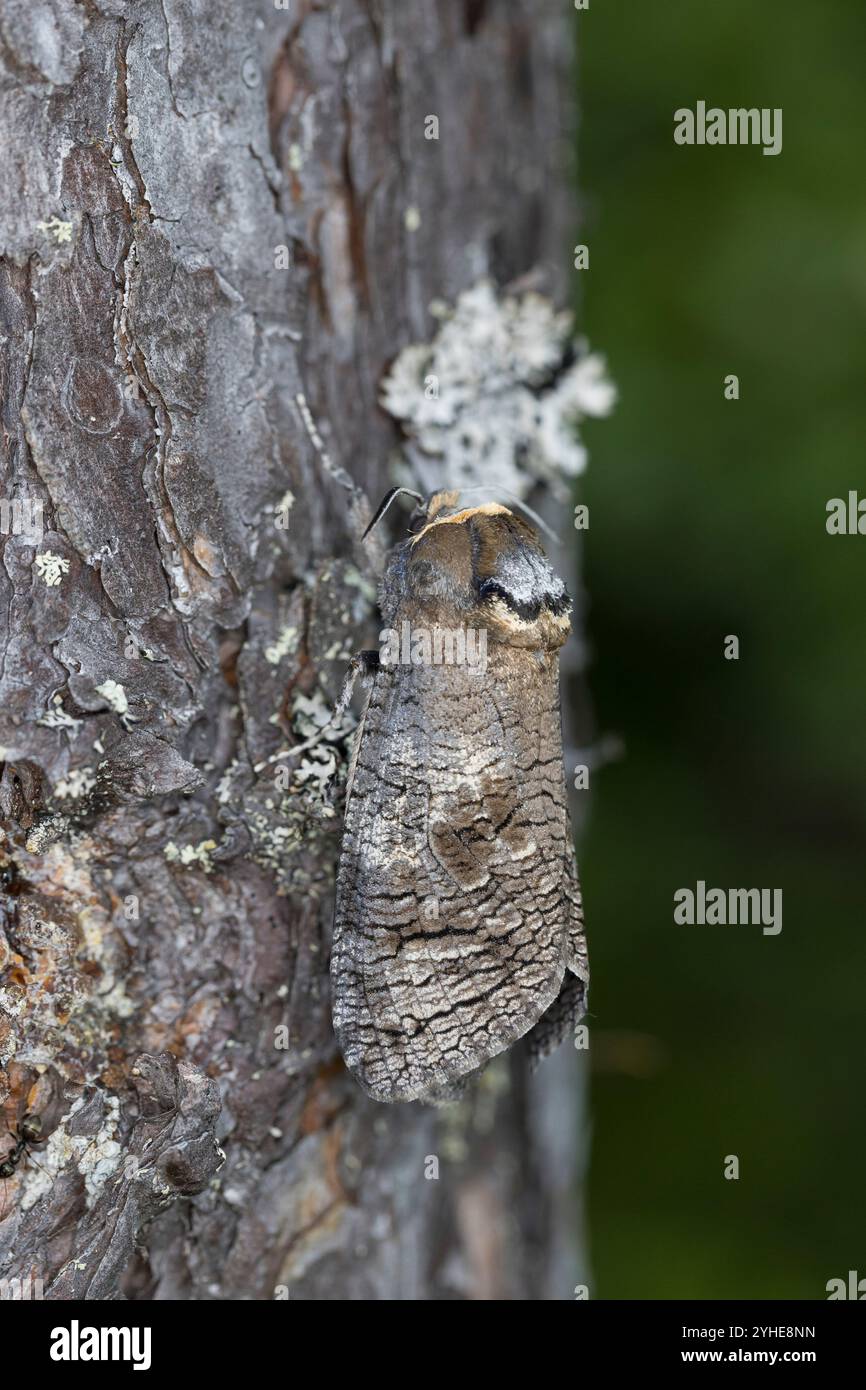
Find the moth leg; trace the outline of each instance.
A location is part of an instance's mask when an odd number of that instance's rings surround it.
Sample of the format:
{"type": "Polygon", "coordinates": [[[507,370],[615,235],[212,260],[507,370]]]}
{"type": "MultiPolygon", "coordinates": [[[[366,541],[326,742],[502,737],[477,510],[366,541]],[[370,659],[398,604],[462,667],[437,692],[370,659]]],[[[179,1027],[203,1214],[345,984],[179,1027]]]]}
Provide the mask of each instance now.
{"type": "Polygon", "coordinates": [[[259,772],[272,763],[305,752],[319,744],[326,733],[338,723],[350,703],[355,683],[359,675],[363,678],[375,673],[379,666],[379,652],[374,650],[362,650],[351,658],[338,701],[327,721],[310,738],[288,749],[283,749],[254,766],[254,771],[259,772]]]}
{"type": "Polygon", "coordinates": [[[325,728],[338,720],[349,706],[355,683],[359,676],[363,679],[370,677],[378,671],[380,663],[379,652],[375,650],[362,650],[351,658],[341,692],[333,713],[325,728]]]}

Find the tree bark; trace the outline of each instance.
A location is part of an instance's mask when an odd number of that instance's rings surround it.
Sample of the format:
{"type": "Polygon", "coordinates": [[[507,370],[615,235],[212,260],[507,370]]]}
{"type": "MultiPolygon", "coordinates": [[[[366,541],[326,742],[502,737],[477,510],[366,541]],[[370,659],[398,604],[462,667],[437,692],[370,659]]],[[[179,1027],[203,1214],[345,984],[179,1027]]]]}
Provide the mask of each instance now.
{"type": "Polygon", "coordinates": [[[286,10],[264,0],[2,0],[4,189],[0,299],[4,345],[2,494],[8,501],[0,585],[5,626],[0,674],[4,903],[0,936],[0,1086],[10,1129],[38,1111],[47,1135],[0,1188],[0,1277],[42,1279],[46,1297],[110,1299],[568,1299],[583,1277],[574,1215],[579,1177],[581,1071],[570,1047],[531,1074],[518,1047],[453,1107],[380,1106],[364,1098],[339,1061],[330,1022],[327,967],[345,756],[335,742],[277,783],[268,757],[300,735],[337,694],[347,658],[375,625],[370,547],[359,547],[360,522],[390,483],[401,432],[379,403],[380,385],[398,351],[434,335],[431,301],[451,302],[485,275],[501,286],[543,265],[554,295],[571,228],[567,170],[570,13],[560,0],[293,0],[286,10]],[[42,528],[24,525],[13,501],[42,504],[42,528]],[[439,117],[439,139],[424,138],[429,115],[439,117]]]}

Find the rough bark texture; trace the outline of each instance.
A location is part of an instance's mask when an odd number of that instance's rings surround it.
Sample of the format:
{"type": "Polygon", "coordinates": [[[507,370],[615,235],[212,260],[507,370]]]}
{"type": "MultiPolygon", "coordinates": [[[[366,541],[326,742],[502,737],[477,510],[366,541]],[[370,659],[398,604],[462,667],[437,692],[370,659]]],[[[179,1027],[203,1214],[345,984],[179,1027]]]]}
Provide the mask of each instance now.
{"type": "Polygon", "coordinates": [[[279,786],[267,758],[303,729],[304,711],[331,700],[372,619],[370,558],[357,542],[363,505],[316,450],[296,397],[303,392],[330,456],[375,501],[386,488],[398,432],[377,404],[381,378],[398,349],[431,336],[430,301],[451,300],[485,273],[502,283],[563,257],[570,229],[565,160],[570,14],[561,0],[293,0],[286,11],[265,0],[4,0],[0,9],[4,175],[0,288],[3,343],[3,498],[42,501],[42,538],[6,524],[0,570],[3,915],[0,921],[0,1085],[9,1126],[38,1110],[49,1137],[0,1189],[0,1277],[41,1278],[46,1297],[167,1299],[358,1298],[569,1298],[582,1275],[573,1238],[580,1077],[569,1047],[530,1077],[519,1049],[489,1070],[467,1099],[448,1109],[378,1105],[364,1097],[341,1065],[331,1030],[327,971],[344,757],[310,761],[279,786]],[[423,138],[429,113],[440,119],[439,141],[423,138]],[[424,1177],[429,1155],[439,1156],[439,1180],[424,1177]]]}

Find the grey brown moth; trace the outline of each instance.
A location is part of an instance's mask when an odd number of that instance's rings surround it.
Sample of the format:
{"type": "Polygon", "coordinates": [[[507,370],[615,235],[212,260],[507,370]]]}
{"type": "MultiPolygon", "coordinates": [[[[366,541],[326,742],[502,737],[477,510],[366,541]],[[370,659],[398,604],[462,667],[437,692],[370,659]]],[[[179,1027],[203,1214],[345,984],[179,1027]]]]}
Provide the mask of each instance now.
{"type": "Polygon", "coordinates": [[[346,1064],[366,1092],[379,1101],[443,1100],[459,1092],[462,1080],[526,1034],[533,1054],[547,1053],[584,1011],[589,975],[580,894],[564,784],[557,652],[569,633],[570,601],[528,522],[497,502],[461,509],[456,492],[431,495],[411,536],[392,550],[380,584],[380,606],[388,644],[355,660],[371,681],[352,756],[337,891],[331,970],[334,1028],[346,1064]]]}

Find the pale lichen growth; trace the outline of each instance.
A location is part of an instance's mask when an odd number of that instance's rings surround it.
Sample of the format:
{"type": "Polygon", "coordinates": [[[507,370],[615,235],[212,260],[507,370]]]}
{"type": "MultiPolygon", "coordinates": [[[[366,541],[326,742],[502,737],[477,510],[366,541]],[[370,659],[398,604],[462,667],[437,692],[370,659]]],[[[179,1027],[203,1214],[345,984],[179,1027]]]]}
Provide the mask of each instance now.
{"type": "Polygon", "coordinates": [[[164,847],[164,856],[169,863],[178,864],[183,867],[198,867],[208,874],[214,871],[210,856],[217,847],[215,840],[209,839],[201,841],[197,846],[189,844],[182,846],[177,846],[170,840],[164,847]]]}
{"type": "Polygon", "coordinates": [[[295,760],[275,761],[271,786],[260,783],[243,802],[243,818],[255,844],[254,861],[274,873],[280,894],[300,889],[314,897],[329,885],[329,875],[318,871],[320,840],[328,831],[337,813],[333,804],[346,763],[335,746],[357,726],[351,710],[326,728],[333,712],[322,692],[317,690],[310,696],[296,693],[291,710],[293,728],[302,740],[319,740],[295,760]]]}
{"type": "Polygon", "coordinates": [[[343,581],[345,585],[358,591],[365,604],[372,607],[376,603],[377,597],[376,586],[370,579],[353,565],[347,564],[343,572],[343,581]]]}
{"type": "Polygon", "coordinates": [[[128,994],[123,981],[117,981],[108,989],[100,990],[100,1009],[106,1013],[111,1013],[120,1018],[129,1018],[135,1015],[139,1006],[128,994]]]}
{"type": "Polygon", "coordinates": [[[352,657],[353,653],[352,644],[347,640],[342,641],[336,641],[323,653],[323,660],[337,660],[342,662],[347,661],[352,657]]]}
{"type": "Polygon", "coordinates": [[[232,783],[237,772],[241,770],[241,764],[237,759],[233,759],[218,782],[215,791],[218,804],[225,805],[232,801],[234,797],[234,793],[232,783]]]}
{"type": "Polygon", "coordinates": [[[101,694],[114,712],[122,716],[128,713],[128,700],[123,686],[111,679],[109,679],[96,687],[97,693],[101,694]]]}
{"type": "Polygon", "coordinates": [[[299,635],[297,627],[287,625],[282,628],[275,643],[265,648],[264,656],[271,665],[278,665],[283,658],[297,648],[299,635]]]}
{"type": "Polygon", "coordinates": [[[333,711],[322,692],[318,689],[309,697],[301,693],[295,695],[292,704],[292,724],[302,738],[307,739],[322,732],[323,739],[336,742],[342,740],[355,726],[356,721],[349,710],[345,712],[340,720],[326,728],[332,718],[333,711]]]}
{"type": "Polygon", "coordinates": [[[65,221],[56,216],[54,216],[47,220],[36,224],[37,228],[55,241],[58,245],[71,242],[73,223],[65,221]]]}
{"type": "Polygon", "coordinates": [[[87,767],[71,769],[67,777],[58,782],[54,789],[54,797],[62,799],[77,799],[86,795],[95,788],[97,780],[93,770],[87,767]]]}
{"type": "Polygon", "coordinates": [[[40,1149],[38,1162],[40,1167],[28,1168],[27,1180],[21,1200],[22,1209],[27,1210],[38,1200],[49,1192],[55,1179],[69,1162],[73,1162],[84,1179],[87,1208],[91,1207],[100,1194],[106,1182],[118,1168],[122,1155],[122,1147],[114,1137],[118,1130],[120,1115],[120,1105],[117,1098],[109,1095],[105,1099],[106,1112],[98,1131],[92,1135],[73,1135],[68,1132],[68,1123],[84,1104],[84,1100],[77,1101],[70,1111],[63,1126],[52,1134],[44,1149],[40,1149]]]}
{"type": "Polygon", "coordinates": [[[615,401],[615,390],[607,378],[603,359],[572,342],[573,318],[569,311],[557,311],[549,299],[533,291],[519,296],[498,296],[491,281],[483,280],[460,296],[452,309],[438,302],[431,307],[441,324],[431,343],[410,345],[399,354],[382,386],[382,404],[404,426],[409,477],[427,489],[468,487],[482,482],[492,495],[499,489],[524,498],[536,481],[546,481],[562,496],[561,478],[577,475],[586,467],[586,453],[577,433],[582,417],[607,415],[615,401]]]}
{"type": "Polygon", "coordinates": [[[75,718],[62,708],[61,698],[58,694],[54,698],[52,706],[41,716],[36,721],[39,725],[50,728],[65,729],[72,735],[76,733],[82,724],[81,720],[75,718]]]}
{"type": "MultiPolygon", "coordinates": [[[[338,761],[333,749],[324,745],[319,745],[308,754],[303,756],[295,775],[298,783],[307,787],[319,798],[325,799],[327,790],[338,770],[338,761]]],[[[328,820],[335,815],[333,806],[325,805],[320,813],[328,820]]]]}
{"type": "Polygon", "coordinates": [[[34,561],[34,566],[39,576],[45,583],[47,587],[60,586],[64,574],[68,573],[70,566],[69,560],[63,557],[54,554],[50,550],[36,554],[34,561]]]}
{"type": "Polygon", "coordinates": [[[108,679],[101,684],[95,687],[97,693],[102,695],[111,710],[119,716],[124,727],[128,729],[131,723],[138,722],[135,716],[130,713],[128,699],[123,685],[112,679],[108,679]]]}

